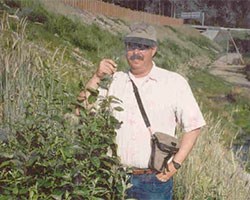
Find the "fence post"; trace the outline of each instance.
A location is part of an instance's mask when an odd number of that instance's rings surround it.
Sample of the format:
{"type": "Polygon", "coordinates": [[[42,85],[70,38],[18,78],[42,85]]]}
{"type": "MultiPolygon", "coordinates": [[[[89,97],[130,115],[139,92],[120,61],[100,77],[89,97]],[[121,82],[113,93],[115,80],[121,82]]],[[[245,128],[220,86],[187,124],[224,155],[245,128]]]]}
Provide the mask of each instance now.
{"type": "Polygon", "coordinates": [[[205,13],[203,11],[202,13],[202,26],[204,26],[205,17],[205,13]]]}

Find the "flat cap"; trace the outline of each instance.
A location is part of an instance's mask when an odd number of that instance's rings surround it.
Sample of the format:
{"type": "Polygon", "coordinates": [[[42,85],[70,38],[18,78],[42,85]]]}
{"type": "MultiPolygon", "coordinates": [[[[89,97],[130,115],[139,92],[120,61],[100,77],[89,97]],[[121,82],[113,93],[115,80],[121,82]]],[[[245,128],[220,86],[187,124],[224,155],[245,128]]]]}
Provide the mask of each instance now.
{"type": "Polygon", "coordinates": [[[131,25],[130,28],[130,33],[129,33],[125,36],[124,41],[126,43],[130,43],[128,42],[142,44],[150,46],[156,46],[157,43],[156,32],[155,28],[152,26],[143,22],[139,22],[141,23],[136,23],[131,25]]]}

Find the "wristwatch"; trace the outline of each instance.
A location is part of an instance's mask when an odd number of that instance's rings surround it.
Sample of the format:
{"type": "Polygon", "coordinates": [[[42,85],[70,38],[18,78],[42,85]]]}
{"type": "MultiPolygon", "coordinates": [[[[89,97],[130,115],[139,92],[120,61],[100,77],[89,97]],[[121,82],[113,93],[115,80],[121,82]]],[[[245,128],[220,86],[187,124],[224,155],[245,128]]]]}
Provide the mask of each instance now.
{"type": "Polygon", "coordinates": [[[182,165],[178,163],[173,160],[172,161],[173,165],[176,170],[178,170],[181,166],[182,165]]]}

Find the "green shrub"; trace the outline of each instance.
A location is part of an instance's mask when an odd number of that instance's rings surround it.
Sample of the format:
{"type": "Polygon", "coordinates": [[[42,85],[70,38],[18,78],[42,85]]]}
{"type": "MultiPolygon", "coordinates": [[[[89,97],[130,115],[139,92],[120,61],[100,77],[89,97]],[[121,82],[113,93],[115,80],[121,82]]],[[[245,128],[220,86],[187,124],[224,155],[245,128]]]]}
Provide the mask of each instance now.
{"type": "Polygon", "coordinates": [[[104,99],[100,105],[100,110],[93,112],[89,110],[83,109],[79,118],[73,115],[75,96],[58,71],[63,63],[58,62],[55,53],[51,58],[49,52],[44,53],[44,49],[37,48],[26,40],[25,34],[26,20],[12,22],[18,26],[19,33],[14,31],[8,25],[8,16],[4,14],[0,19],[4,28],[0,34],[0,62],[5,63],[0,78],[1,95],[0,104],[1,117],[0,132],[0,199],[100,199],[124,199],[127,178],[124,171],[119,165],[119,160],[116,154],[116,146],[114,142],[115,134],[115,128],[119,123],[111,114],[109,106],[111,101],[117,101],[111,98],[104,99]],[[110,150],[112,155],[106,154],[110,150]]]}
{"type": "MultiPolygon", "coordinates": [[[[0,169],[1,173],[0,184],[0,193],[4,198],[25,199],[119,199],[124,199],[124,192],[126,188],[126,180],[125,173],[119,166],[119,161],[116,155],[116,147],[114,143],[115,132],[114,129],[119,123],[115,118],[110,115],[110,110],[106,107],[112,99],[109,99],[101,105],[100,112],[93,113],[88,110],[83,110],[79,119],[73,115],[67,115],[67,119],[63,120],[64,116],[56,114],[52,115],[48,111],[44,110],[40,113],[34,114],[35,109],[30,106],[24,119],[13,125],[7,141],[1,143],[0,154],[0,169]],[[111,157],[107,155],[109,149],[112,153],[111,157]],[[68,122],[75,121],[73,125],[68,122]]],[[[49,108],[53,108],[52,103],[49,108]]]]}
{"type": "Polygon", "coordinates": [[[50,17],[49,21],[45,24],[45,29],[46,29],[50,32],[54,34],[56,34],[66,40],[71,39],[70,37],[71,32],[72,32],[76,31],[77,27],[77,25],[73,23],[72,22],[71,20],[63,16],[50,16],[50,17]]]}

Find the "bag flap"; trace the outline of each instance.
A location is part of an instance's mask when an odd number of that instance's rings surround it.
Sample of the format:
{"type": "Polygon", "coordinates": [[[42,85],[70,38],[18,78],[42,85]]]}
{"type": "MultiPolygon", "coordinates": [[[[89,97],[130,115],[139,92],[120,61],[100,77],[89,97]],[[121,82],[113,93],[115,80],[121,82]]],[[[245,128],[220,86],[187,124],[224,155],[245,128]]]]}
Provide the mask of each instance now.
{"type": "Polygon", "coordinates": [[[160,132],[155,132],[153,136],[157,138],[158,142],[161,144],[166,145],[166,148],[171,147],[176,147],[174,148],[179,149],[180,144],[178,139],[168,134],[160,132]]]}

